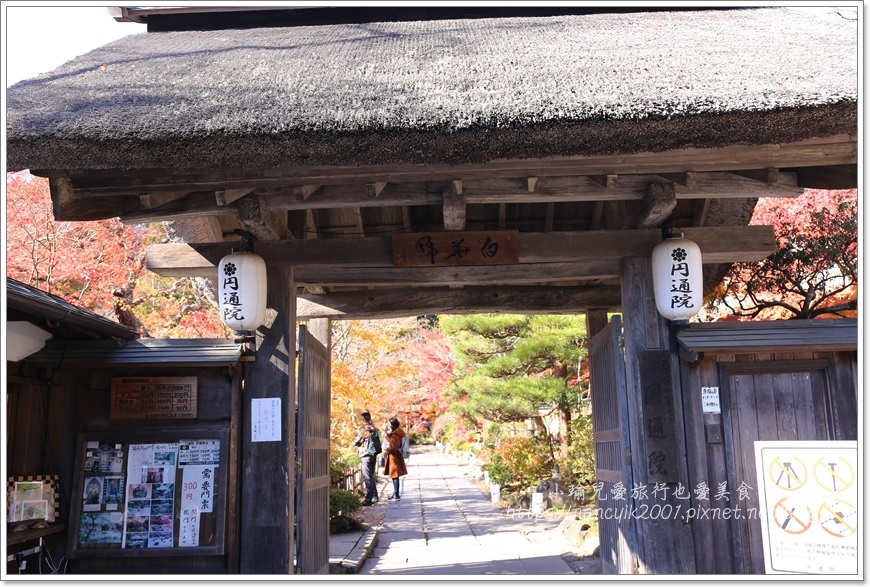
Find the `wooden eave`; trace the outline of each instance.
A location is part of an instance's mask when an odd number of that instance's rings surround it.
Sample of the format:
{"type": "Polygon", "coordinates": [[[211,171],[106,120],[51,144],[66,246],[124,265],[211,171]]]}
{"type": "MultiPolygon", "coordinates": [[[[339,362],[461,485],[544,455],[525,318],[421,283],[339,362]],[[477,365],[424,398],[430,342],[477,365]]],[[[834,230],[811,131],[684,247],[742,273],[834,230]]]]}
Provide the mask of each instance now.
{"type": "Polygon", "coordinates": [[[113,338],[123,340],[132,340],[138,337],[138,333],[128,327],[73,305],[58,297],[7,277],[6,284],[6,305],[7,313],[5,317],[6,321],[28,321],[53,334],[68,339],[94,339],[113,338]]]}
{"type": "Polygon", "coordinates": [[[123,366],[152,367],[225,367],[238,363],[243,352],[240,345],[224,339],[143,339],[122,344],[110,341],[97,341],[87,342],[51,341],[42,349],[23,360],[26,366],[50,368],[89,369],[123,366]]]}
{"type": "Polygon", "coordinates": [[[858,347],[858,327],[856,319],[832,319],[830,320],[807,320],[734,322],[691,324],[677,333],[677,339],[680,345],[688,351],[708,354],[727,353],[777,352],[822,350],[827,351],[856,351],[858,347]]]}

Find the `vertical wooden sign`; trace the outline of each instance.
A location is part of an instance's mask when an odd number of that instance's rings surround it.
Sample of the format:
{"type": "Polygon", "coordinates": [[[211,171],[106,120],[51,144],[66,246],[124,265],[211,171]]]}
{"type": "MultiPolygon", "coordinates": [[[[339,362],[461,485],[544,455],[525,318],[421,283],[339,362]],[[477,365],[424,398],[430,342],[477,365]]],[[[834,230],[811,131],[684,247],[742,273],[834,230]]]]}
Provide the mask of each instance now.
{"type": "Polygon", "coordinates": [[[664,350],[645,350],[639,352],[639,367],[646,468],[647,468],[647,483],[672,483],[678,481],[677,458],[677,433],[674,412],[674,396],[672,386],[670,353],[664,350]]]}

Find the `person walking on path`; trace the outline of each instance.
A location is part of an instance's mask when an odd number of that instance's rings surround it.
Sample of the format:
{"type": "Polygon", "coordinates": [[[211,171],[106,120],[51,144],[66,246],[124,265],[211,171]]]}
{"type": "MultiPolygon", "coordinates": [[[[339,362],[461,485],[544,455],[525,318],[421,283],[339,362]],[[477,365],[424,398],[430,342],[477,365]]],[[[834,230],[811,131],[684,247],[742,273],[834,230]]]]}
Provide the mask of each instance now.
{"type": "Polygon", "coordinates": [[[363,419],[363,425],[359,430],[353,445],[358,446],[358,454],[361,460],[361,467],[363,480],[366,492],[364,499],[361,505],[370,506],[378,501],[378,496],[375,476],[377,455],[382,452],[380,440],[377,430],[372,421],[369,411],[364,411],[360,414],[363,419]]]}
{"type": "Polygon", "coordinates": [[[392,417],[389,421],[389,425],[385,432],[385,436],[388,441],[388,446],[384,449],[385,457],[385,463],[383,473],[391,478],[393,483],[394,493],[389,499],[394,500],[400,499],[400,477],[407,475],[408,473],[405,461],[402,452],[402,441],[406,434],[396,417],[392,417]]]}

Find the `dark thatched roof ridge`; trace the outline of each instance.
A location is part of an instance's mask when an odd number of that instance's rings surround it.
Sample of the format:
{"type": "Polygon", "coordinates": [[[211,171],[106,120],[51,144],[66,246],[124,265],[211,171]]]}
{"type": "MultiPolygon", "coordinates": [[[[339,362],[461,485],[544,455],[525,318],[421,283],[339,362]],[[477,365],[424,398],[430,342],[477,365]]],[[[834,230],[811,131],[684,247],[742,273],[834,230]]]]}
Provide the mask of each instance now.
{"type": "Polygon", "coordinates": [[[831,22],[782,7],[723,11],[670,12],[357,24],[140,34],[127,37],[73,60],[49,74],[19,83],[7,90],[8,169],[264,167],[298,165],[461,164],[499,159],[623,153],[681,148],[785,142],[857,132],[857,24],[831,22]]]}

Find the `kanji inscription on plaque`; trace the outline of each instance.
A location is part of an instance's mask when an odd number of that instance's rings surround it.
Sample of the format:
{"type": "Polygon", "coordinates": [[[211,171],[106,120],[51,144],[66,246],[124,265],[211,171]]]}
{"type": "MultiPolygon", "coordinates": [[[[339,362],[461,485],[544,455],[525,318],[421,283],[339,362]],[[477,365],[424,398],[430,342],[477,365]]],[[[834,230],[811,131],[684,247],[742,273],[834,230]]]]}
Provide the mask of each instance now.
{"type": "Polygon", "coordinates": [[[392,236],[392,249],[393,265],[397,267],[456,266],[494,265],[517,264],[519,260],[519,231],[448,231],[442,232],[397,234],[392,236]]]}

